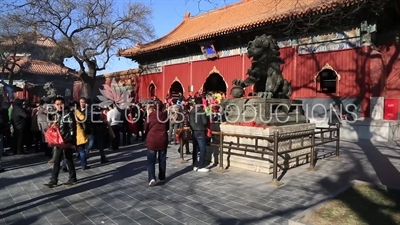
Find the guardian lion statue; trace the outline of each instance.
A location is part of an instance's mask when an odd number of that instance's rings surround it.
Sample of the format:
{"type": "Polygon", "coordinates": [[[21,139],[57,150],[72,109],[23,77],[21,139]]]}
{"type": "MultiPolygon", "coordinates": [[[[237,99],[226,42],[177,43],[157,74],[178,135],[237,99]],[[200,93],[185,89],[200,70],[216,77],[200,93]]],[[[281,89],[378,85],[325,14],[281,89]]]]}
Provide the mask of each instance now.
{"type": "Polygon", "coordinates": [[[235,79],[233,82],[234,85],[244,88],[255,84],[259,80],[266,77],[266,81],[265,90],[262,92],[258,92],[258,96],[265,98],[283,98],[288,99],[291,94],[291,87],[289,82],[284,79],[280,67],[284,62],[280,57],[279,46],[275,39],[269,35],[264,34],[261,36],[256,36],[254,40],[248,43],[247,52],[247,56],[251,61],[251,67],[247,70],[248,77],[244,80],[235,79]]]}
{"type": "Polygon", "coordinates": [[[56,97],[57,95],[57,91],[52,82],[48,82],[44,84],[43,89],[45,90],[46,94],[47,95],[43,97],[43,99],[48,98],[48,99],[52,99],[56,97]]]}

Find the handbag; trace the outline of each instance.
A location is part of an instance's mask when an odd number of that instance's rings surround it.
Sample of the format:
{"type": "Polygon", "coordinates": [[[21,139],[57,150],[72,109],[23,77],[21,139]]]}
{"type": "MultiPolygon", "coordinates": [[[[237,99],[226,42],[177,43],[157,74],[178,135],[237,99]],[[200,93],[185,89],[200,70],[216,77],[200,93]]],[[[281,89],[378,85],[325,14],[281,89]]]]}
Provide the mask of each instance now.
{"type": "Polygon", "coordinates": [[[182,130],[182,134],[181,132],[182,139],[190,140],[194,139],[192,137],[192,132],[190,128],[191,127],[183,127],[182,130]]]}
{"type": "Polygon", "coordinates": [[[57,145],[64,145],[65,143],[63,138],[58,127],[54,125],[53,125],[49,127],[45,133],[45,138],[48,144],[57,145]]]}
{"type": "Polygon", "coordinates": [[[177,129],[175,133],[176,139],[176,140],[179,144],[181,141],[181,135],[183,130],[184,129],[181,128],[177,129]]]}
{"type": "Polygon", "coordinates": [[[207,127],[207,130],[206,135],[208,138],[212,137],[212,126],[210,122],[207,127]]]}
{"type": "Polygon", "coordinates": [[[137,124],[133,122],[133,118],[131,114],[129,114],[128,117],[128,128],[131,133],[136,135],[137,137],[138,135],[138,130],[136,125],[137,124]]]}
{"type": "Polygon", "coordinates": [[[207,127],[207,131],[206,135],[208,138],[212,137],[212,130],[208,128],[207,127]]]}

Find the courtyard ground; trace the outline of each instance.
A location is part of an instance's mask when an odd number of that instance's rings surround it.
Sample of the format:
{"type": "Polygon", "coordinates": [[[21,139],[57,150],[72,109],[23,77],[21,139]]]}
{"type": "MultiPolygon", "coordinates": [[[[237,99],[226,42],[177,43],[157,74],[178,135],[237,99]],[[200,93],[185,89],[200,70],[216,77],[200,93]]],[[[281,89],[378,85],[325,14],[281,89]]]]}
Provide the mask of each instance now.
{"type": "MultiPolygon", "coordinates": [[[[232,168],[225,174],[218,173],[216,167],[209,173],[201,173],[193,172],[190,163],[180,164],[176,145],[169,148],[167,168],[167,179],[165,185],[149,188],[147,182],[146,159],[144,145],[140,143],[115,152],[107,151],[108,157],[112,162],[105,165],[99,165],[100,158],[96,155],[90,158],[89,162],[92,166],[91,170],[82,171],[79,166],[77,172],[79,183],[71,187],[60,186],[51,190],[42,185],[48,181],[51,167],[46,163],[47,159],[37,154],[20,156],[3,157],[6,172],[0,174],[0,225],[51,224],[61,225],[65,224],[84,225],[89,224],[122,225],[141,224],[145,225],[158,224],[225,224],[229,225],[250,224],[285,224],[298,213],[318,203],[354,179],[377,183],[400,188],[400,147],[393,143],[373,143],[366,141],[356,143],[341,141],[341,152],[344,161],[339,162],[328,158],[317,161],[318,170],[314,172],[306,170],[308,165],[289,170],[281,180],[286,184],[278,188],[267,186],[266,183],[271,180],[271,176],[232,168]]],[[[60,181],[67,181],[67,174],[61,171],[60,181]]],[[[334,150],[332,146],[325,146],[324,149],[334,150]]]]}

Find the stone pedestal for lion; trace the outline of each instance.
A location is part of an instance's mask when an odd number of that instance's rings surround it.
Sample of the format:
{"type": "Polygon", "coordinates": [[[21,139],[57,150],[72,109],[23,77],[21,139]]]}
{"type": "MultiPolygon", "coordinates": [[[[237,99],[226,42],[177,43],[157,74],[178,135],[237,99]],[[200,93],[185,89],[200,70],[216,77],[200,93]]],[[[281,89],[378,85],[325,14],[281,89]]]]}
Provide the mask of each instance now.
{"type": "MultiPolygon", "coordinates": [[[[250,152],[225,148],[224,149],[224,161],[223,163],[225,168],[234,167],[251,171],[272,174],[273,163],[272,165],[272,156],[264,154],[250,152]]],[[[277,131],[281,134],[315,129],[315,124],[306,123],[304,124],[300,124],[277,126],[265,128],[259,127],[250,127],[225,124],[220,124],[220,130],[225,133],[245,135],[262,136],[274,135],[272,134],[277,131]]],[[[303,155],[311,152],[310,147],[302,150],[292,152],[279,157],[279,164],[282,168],[287,169],[295,167],[309,162],[309,155],[303,155]]],[[[207,158],[211,159],[211,163],[215,164],[219,164],[219,151],[218,147],[209,147],[208,156],[207,158]]],[[[255,146],[256,138],[239,138],[239,142],[243,144],[255,146]]],[[[265,140],[258,140],[258,149],[262,149],[263,146],[273,148],[273,144],[265,140]]],[[[232,143],[233,147],[237,142],[237,137],[231,136],[224,136],[224,143],[232,143]]],[[[284,151],[289,149],[289,141],[279,142],[279,147],[278,151],[284,151]]],[[[301,146],[301,139],[294,139],[291,144],[293,148],[301,146]]],[[[308,141],[304,141],[304,145],[309,145],[308,141]]],[[[218,143],[217,137],[213,142],[218,143]]],[[[254,147],[250,147],[247,149],[254,149],[254,147]]]]}
{"type": "MultiPolygon", "coordinates": [[[[230,142],[234,147],[237,142],[237,137],[225,134],[236,134],[248,136],[261,136],[263,137],[273,135],[275,131],[281,134],[313,130],[315,127],[315,123],[308,123],[302,112],[301,108],[294,111],[279,112],[275,110],[270,110],[270,104],[289,104],[287,100],[256,99],[251,100],[247,99],[227,99],[220,105],[230,107],[231,114],[227,114],[227,120],[240,118],[238,122],[248,121],[248,117],[255,117],[259,118],[255,120],[257,124],[268,125],[267,127],[256,127],[236,125],[232,121],[220,124],[219,130],[224,133],[224,145],[229,145],[230,142]],[[245,110],[247,105],[252,105],[251,112],[245,110]],[[288,118],[286,118],[280,113],[284,113],[288,118]],[[232,111],[232,106],[237,107],[232,111]]],[[[224,148],[224,168],[234,167],[257,172],[272,174],[273,163],[272,165],[272,155],[263,154],[224,148]]],[[[279,163],[281,168],[287,169],[301,165],[309,162],[311,148],[301,150],[279,156],[279,163]]],[[[282,152],[289,149],[290,143],[292,148],[301,147],[301,138],[291,140],[280,142],[278,151],[282,152]]],[[[219,147],[209,147],[208,156],[212,163],[219,164],[219,147]]],[[[248,149],[254,149],[256,142],[256,138],[239,138],[239,143],[246,145],[248,149]]],[[[273,144],[265,140],[258,140],[258,150],[261,150],[263,146],[273,148],[273,144]]],[[[219,137],[215,137],[212,143],[219,144],[219,137]]],[[[304,140],[303,145],[309,145],[309,140],[304,140]]],[[[288,106],[283,108],[290,109],[290,103],[288,106]]],[[[265,151],[273,152],[266,149],[265,151]]]]}
{"type": "Polygon", "coordinates": [[[266,99],[258,97],[245,97],[241,98],[223,99],[220,104],[224,111],[225,118],[227,123],[231,123],[254,122],[259,125],[276,126],[280,126],[292,124],[297,124],[308,123],[308,121],[304,114],[303,105],[301,100],[279,99],[266,99]]]}

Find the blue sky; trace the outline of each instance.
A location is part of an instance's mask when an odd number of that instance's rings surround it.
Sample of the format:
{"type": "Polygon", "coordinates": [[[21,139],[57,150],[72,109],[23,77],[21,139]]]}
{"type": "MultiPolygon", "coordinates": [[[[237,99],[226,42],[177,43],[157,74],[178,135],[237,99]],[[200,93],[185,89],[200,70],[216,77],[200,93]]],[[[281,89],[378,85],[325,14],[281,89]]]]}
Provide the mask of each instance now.
{"type": "MultiPolygon", "coordinates": [[[[186,12],[190,12],[192,17],[200,13],[204,13],[210,10],[228,5],[242,0],[137,0],[149,5],[153,10],[152,21],[155,31],[156,38],[162,37],[176,27],[183,19],[186,12]],[[210,5],[209,1],[215,3],[210,5]]],[[[118,71],[125,70],[138,67],[136,63],[122,57],[113,57],[108,64],[106,70],[98,72],[98,75],[118,71]]],[[[65,60],[65,65],[71,68],[79,70],[74,58],[65,60]]],[[[126,0],[117,0],[117,4],[121,6],[128,1],[126,0]]]]}

